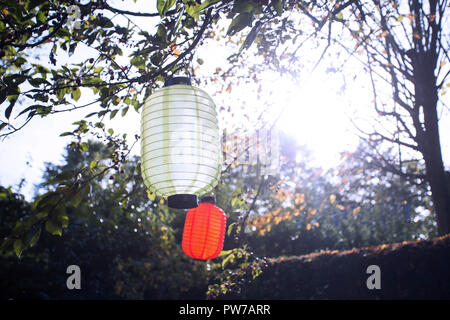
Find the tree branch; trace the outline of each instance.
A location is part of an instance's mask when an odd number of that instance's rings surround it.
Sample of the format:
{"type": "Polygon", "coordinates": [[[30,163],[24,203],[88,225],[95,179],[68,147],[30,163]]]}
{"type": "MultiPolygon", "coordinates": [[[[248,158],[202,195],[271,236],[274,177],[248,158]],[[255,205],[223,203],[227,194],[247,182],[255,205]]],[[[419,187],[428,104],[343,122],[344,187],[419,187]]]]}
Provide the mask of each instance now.
{"type": "MultiPolygon", "coordinates": [[[[125,10],[118,9],[111,6],[105,2],[104,5],[104,9],[107,9],[115,13],[119,13],[120,14],[136,16],[143,17],[158,17],[161,15],[158,13],[152,13],[140,12],[136,12],[125,10]]],[[[170,10],[165,13],[165,15],[171,15],[177,12],[176,11],[174,8],[174,10],[170,10]]]]}

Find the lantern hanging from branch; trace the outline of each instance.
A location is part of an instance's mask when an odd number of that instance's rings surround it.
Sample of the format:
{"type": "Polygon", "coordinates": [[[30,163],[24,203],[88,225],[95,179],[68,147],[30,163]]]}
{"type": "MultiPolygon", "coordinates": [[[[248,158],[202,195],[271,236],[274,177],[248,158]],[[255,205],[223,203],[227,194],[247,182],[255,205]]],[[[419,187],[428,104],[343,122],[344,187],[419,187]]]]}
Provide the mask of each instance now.
{"type": "Polygon", "coordinates": [[[214,197],[203,197],[198,207],[189,210],[186,217],[183,233],[182,246],[184,252],[189,256],[195,259],[201,259],[203,260],[216,258],[220,253],[222,251],[225,233],[226,223],[226,217],[224,212],[219,208],[214,205],[215,201],[214,197]]]}
{"type": "Polygon", "coordinates": [[[209,192],[216,186],[220,177],[221,167],[221,155],[220,136],[216,108],[212,98],[204,91],[191,85],[190,79],[185,77],[175,77],[168,80],[163,88],[155,92],[145,101],[142,112],[141,137],[142,174],[146,187],[157,195],[168,199],[168,206],[174,208],[189,209],[197,206],[197,197],[209,192]]]}

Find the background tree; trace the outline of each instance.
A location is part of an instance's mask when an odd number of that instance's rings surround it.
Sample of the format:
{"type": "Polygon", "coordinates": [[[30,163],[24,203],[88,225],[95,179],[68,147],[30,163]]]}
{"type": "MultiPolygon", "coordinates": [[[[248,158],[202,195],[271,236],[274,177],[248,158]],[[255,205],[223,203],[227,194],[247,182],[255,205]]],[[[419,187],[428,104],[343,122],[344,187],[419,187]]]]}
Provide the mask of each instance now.
{"type": "MultiPolygon", "coordinates": [[[[432,191],[433,205],[440,235],[450,233],[450,198],[442,156],[439,131],[439,110],[445,107],[440,102],[439,96],[445,94],[446,79],[450,73],[447,64],[450,60],[448,35],[444,33],[448,18],[448,1],[379,1],[374,1],[341,1],[333,3],[326,1],[315,1],[307,3],[300,1],[287,1],[286,7],[289,12],[300,12],[312,22],[312,28],[305,29],[305,25],[300,25],[298,15],[288,14],[279,19],[269,20],[261,27],[255,41],[258,52],[264,59],[264,66],[297,77],[301,74],[301,50],[311,38],[322,39],[316,45],[318,50],[322,47],[322,52],[316,61],[313,70],[322,61],[325,54],[334,45],[347,53],[347,57],[336,59],[330,63],[329,70],[344,72],[350,57],[361,62],[369,76],[363,80],[371,83],[375,113],[369,120],[373,125],[373,132],[366,129],[361,130],[373,147],[381,147],[374,160],[384,169],[414,180],[426,179],[432,191]],[[410,162],[423,161],[426,170],[422,175],[406,170],[410,162]],[[383,150],[395,144],[399,150],[388,156],[383,150]],[[380,140],[386,143],[379,144],[380,140]]],[[[252,66],[260,71],[262,66],[252,66]]],[[[358,127],[363,125],[354,121],[358,127]]]]}
{"type": "MultiPolygon", "coordinates": [[[[439,92],[443,90],[449,72],[443,68],[450,58],[448,54],[449,44],[444,31],[444,26],[448,18],[446,14],[447,1],[428,1],[410,0],[407,4],[399,2],[387,3],[375,1],[363,4],[364,18],[358,20],[358,28],[349,28],[359,41],[367,56],[367,67],[372,81],[374,96],[374,106],[379,115],[394,120],[393,130],[383,131],[379,127],[376,132],[369,134],[372,142],[380,139],[398,145],[400,150],[395,163],[391,159],[381,158],[384,168],[412,179],[425,178],[431,188],[434,207],[436,214],[439,235],[450,233],[450,190],[448,190],[440,143],[438,111],[439,107],[439,92]],[[405,153],[405,148],[411,150],[413,155],[419,153],[425,165],[425,177],[407,171],[408,162],[417,159],[405,153]],[[387,101],[379,92],[380,81],[388,81],[392,94],[387,101]]],[[[351,23],[356,23],[356,15],[351,23]]]]}
{"type": "Polygon", "coordinates": [[[253,214],[248,221],[249,245],[258,256],[277,257],[281,255],[299,255],[320,250],[341,250],[364,247],[382,244],[429,238],[437,235],[435,223],[429,210],[431,206],[431,197],[425,185],[412,184],[398,176],[384,171],[363,156],[369,152],[362,145],[353,153],[343,153],[340,167],[326,171],[308,166],[308,152],[300,147],[295,158],[288,158],[282,169],[283,180],[279,182],[278,191],[269,195],[268,200],[258,213],[253,214]]]}

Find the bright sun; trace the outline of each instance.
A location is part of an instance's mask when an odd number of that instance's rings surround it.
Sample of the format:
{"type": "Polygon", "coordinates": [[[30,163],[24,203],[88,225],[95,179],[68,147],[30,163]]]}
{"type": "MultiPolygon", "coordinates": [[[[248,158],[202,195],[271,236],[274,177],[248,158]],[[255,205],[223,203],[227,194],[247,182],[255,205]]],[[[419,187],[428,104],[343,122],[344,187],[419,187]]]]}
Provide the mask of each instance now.
{"type": "Polygon", "coordinates": [[[339,77],[327,77],[323,75],[311,77],[306,83],[296,85],[284,80],[277,82],[276,91],[279,96],[276,100],[282,105],[280,109],[281,113],[277,126],[286,133],[296,138],[299,144],[304,145],[313,152],[314,165],[326,168],[334,166],[339,159],[339,152],[354,149],[358,140],[354,133],[354,129],[349,119],[350,106],[346,102],[344,96],[337,94],[342,85],[341,81],[335,79],[339,77]]]}

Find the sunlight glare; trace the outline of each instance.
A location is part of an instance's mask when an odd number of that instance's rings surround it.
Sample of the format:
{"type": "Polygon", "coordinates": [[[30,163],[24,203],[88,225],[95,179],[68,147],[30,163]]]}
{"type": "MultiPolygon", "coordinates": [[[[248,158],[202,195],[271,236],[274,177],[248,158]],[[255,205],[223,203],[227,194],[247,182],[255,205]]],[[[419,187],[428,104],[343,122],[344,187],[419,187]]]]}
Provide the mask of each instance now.
{"type": "Polygon", "coordinates": [[[296,139],[300,145],[306,145],[313,153],[314,165],[328,168],[337,164],[340,152],[354,149],[358,141],[348,116],[349,108],[343,96],[338,94],[341,84],[337,76],[316,75],[311,77],[308,81],[297,86],[290,82],[281,80],[277,82],[275,92],[280,96],[278,101],[282,104],[283,111],[278,122],[278,127],[296,139]]]}

